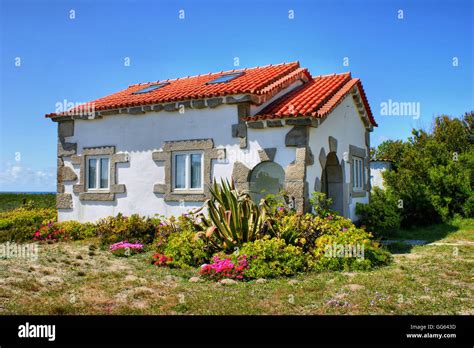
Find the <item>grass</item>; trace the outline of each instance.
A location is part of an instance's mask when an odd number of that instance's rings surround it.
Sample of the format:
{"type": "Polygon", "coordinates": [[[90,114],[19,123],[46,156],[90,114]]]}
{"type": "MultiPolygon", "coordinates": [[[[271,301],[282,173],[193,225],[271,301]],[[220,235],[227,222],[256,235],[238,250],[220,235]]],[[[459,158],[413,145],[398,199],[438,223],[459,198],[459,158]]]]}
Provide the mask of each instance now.
{"type": "Polygon", "coordinates": [[[298,281],[294,284],[288,278],[273,279],[259,285],[254,281],[228,285],[220,285],[209,281],[194,283],[189,282],[190,277],[196,276],[196,270],[181,270],[155,267],[149,263],[150,254],[142,254],[127,258],[119,258],[98,247],[98,240],[39,245],[39,259],[35,262],[22,259],[0,259],[0,314],[234,314],[295,314],[299,315],[324,314],[474,314],[473,305],[472,265],[474,260],[474,246],[468,243],[474,237],[473,219],[454,222],[448,226],[436,226],[410,231],[410,239],[420,239],[431,234],[444,237],[436,240],[441,244],[417,246],[402,254],[396,254],[392,265],[368,272],[338,272],[306,273],[290,279],[298,281]],[[455,246],[441,243],[457,243],[455,246]]]}
{"type": "Polygon", "coordinates": [[[425,227],[401,230],[396,234],[394,239],[400,239],[425,240],[428,242],[434,242],[445,238],[444,242],[450,241],[463,240],[474,241],[474,235],[472,232],[474,229],[474,219],[462,219],[458,218],[451,221],[452,222],[425,227]]]}
{"type": "Polygon", "coordinates": [[[30,201],[34,202],[35,207],[42,208],[55,208],[56,195],[52,193],[50,194],[37,194],[15,193],[0,193],[0,212],[11,210],[19,207],[25,203],[30,201]]]}

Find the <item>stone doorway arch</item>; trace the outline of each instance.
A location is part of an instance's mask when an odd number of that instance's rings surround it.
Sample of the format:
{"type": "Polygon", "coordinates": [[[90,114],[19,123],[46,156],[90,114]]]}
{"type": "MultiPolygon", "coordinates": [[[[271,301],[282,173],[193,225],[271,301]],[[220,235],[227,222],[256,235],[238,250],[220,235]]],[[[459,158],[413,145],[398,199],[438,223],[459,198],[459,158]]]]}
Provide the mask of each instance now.
{"type": "Polygon", "coordinates": [[[343,181],[343,170],[342,166],[339,161],[335,152],[330,152],[326,158],[326,162],[325,166],[323,170],[321,184],[321,192],[325,193],[327,198],[332,199],[332,204],[331,208],[336,211],[340,213],[341,216],[344,216],[344,204],[343,181]]]}

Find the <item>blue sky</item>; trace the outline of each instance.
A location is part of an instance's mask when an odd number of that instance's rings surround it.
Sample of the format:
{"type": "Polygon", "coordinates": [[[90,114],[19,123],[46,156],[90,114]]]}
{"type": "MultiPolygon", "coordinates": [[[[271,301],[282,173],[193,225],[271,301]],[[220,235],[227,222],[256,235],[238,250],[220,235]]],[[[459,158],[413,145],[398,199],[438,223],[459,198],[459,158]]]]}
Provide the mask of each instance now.
{"type": "Polygon", "coordinates": [[[122,89],[134,83],[233,69],[235,56],[239,58],[241,68],[299,60],[314,75],[351,71],[353,76],[361,78],[374,114],[379,126],[371,135],[372,146],[386,139],[406,139],[413,127],[429,127],[435,114],[446,114],[457,116],[474,109],[473,53],[473,1],[257,1],[44,1],[0,0],[1,69],[0,86],[0,191],[55,191],[56,124],[44,118],[44,114],[54,112],[58,101],[86,102],[122,89]],[[413,102],[420,106],[420,117],[405,115],[381,115],[381,103],[389,102],[413,102]],[[130,67],[123,64],[127,56],[130,60],[130,67]],[[349,59],[349,66],[343,66],[345,56],[349,59]],[[180,10],[184,10],[184,19],[179,18],[180,10]],[[76,18],[70,19],[72,9],[76,18]],[[291,10],[295,18],[289,19],[291,10]]]}

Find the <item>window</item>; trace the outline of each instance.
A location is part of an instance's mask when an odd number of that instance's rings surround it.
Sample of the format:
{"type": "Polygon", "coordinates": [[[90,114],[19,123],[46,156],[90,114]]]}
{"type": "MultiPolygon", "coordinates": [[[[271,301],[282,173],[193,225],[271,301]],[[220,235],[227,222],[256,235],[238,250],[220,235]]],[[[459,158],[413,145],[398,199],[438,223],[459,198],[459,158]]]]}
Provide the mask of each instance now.
{"type": "Polygon", "coordinates": [[[199,190],[203,188],[202,180],[203,174],[203,154],[194,152],[174,153],[173,160],[173,178],[174,182],[173,186],[175,190],[199,190]]]}
{"type": "Polygon", "coordinates": [[[228,82],[244,74],[243,72],[238,72],[240,73],[233,73],[222,75],[210,81],[206,82],[206,84],[212,84],[228,82]]]}
{"type": "Polygon", "coordinates": [[[154,84],[144,88],[138,91],[131,93],[134,94],[141,94],[150,92],[166,86],[167,85],[169,85],[169,83],[161,83],[157,84],[154,84]]]}
{"type": "Polygon", "coordinates": [[[353,189],[355,190],[362,191],[363,189],[364,168],[363,163],[363,158],[353,156],[353,164],[352,162],[353,167],[352,176],[353,174],[352,181],[353,189]]]}
{"type": "Polygon", "coordinates": [[[282,167],[277,163],[270,161],[265,161],[257,165],[252,171],[250,179],[250,195],[253,201],[258,204],[260,203],[261,199],[266,197],[270,194],[276,195],[284,188],[285,173],[282,167]]]}
{"type": "Polygon", "coordinates": [[[105,190],[109,188],[109,157],[87,157],[87,188],[91,190],[105,190]]]}

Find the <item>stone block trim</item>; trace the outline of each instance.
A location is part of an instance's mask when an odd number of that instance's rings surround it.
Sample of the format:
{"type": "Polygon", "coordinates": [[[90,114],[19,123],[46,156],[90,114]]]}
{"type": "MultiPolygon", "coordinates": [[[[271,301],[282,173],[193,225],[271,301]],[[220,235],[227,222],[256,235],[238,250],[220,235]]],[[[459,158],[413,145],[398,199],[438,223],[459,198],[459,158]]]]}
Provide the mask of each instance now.
{"type": "Polygon", "coordinates": [[[308,186],[306,182],[306,167],[308,164],[309,152],[309,148],[305,146],[296,148],[296,160],[285,168],[285,189],[288,195],[294,199],[295,207],[298,212],[305,212],[308,207],[308,186]]]}
{"type": "Polygon", "coordinates": [[[236,137],[243,138],[247,136],[247,128],[245,124],[241,123],[237,124],[232,125],[232,137],[236,137]]]}
{"type": "Polygon", "coordinates": [[[322,147],[320,151],[319,157],[319,161],[322,169],[324,169],[326,165],[327,159],[327,157],[324,148],[322,147]]]}
{"type": "Polygon", "coordinates": [[[276,154],[277,148],[265,148],[258,151],[260,161],[274,161],[275,156],[276,154]]]}
{"type": "Polygon", "coordinates": [[[192,108],[197,109],[201,109],[206,107],[206,105],[205,100],[199,99],[201,100],[193,100],[191,101],[192,105],[192,108]]]}
{"type": "Polygon", "coordinates": [[[66,119],[58,122],[57,135],[58,133],[57,160],[57,188],[56,205],[57,209],[72,209],[73,205],[72,194],[65,194],[65,187],[63,182],[68,181],[77,181],[77,176],[73,169],[65,166],[63,158],[75,155],[77,151],[77,145],[78,144],[66,141],[66,137],[70,137],[74,135],[74,120],[66,119]]]}
{"type": "Polygon", "coordinates": [[[58,122],[58,137],[60,138],[69,137],[74,135],[74,121],[72,120],[65,120],[67,121],[58,122]]]}
{"type": "Polygon", "coordinates": [[[77,150],[77,144],[75,143],[66,142],[63,138],[58,138],[58,152],[57,150],[58,157],[68,157],[73,155],[76,154],[77,150]]]}
{"type": "Polygon", "coordinates": [[[267,120],[267,122],[266,122],[268,127],[283,127],[283,124],[281,120],[267,120]]]}
{"type": "Polygon", "coordinates": [[[57,194],[56,195],[56,208],[59,209],[72,209],[73,207],[72,195],[70,194],[63,193],[59,193],[57,194]]]}
{"type": "Polygon", "coordinates": [[[330,135],[328,139],[329,145],[329,151],[332,152],[336,152],[337,154],[337,145],[338,143],[337,139],[331,136],[330,135]]]}
{"type": "Polygon", "coordinates": [[[312,126],[313,124],[313,120],[309,118],[294,118],[292,119],[286,119],[285,123],[286,125],[301,126],[312,126]]]}
{"type": "Polygon", "coordinates": [[[309,131],[307,126],[295,126],[286,134],[285,139],[285,145],[290,147],[299,147],[304,146],[305,148],[308,144],[309,135],[309,131]]]}
{"type": "Polygon", "coordinates": [[[168,141],[164,143],[162,151],[153,151],[152,156],[154,161],[163,163],[165,172],[165,183],[158,183],[154,185],[153,192],[157,194],[164,194],[164,201],[184,201],[197,202],[204,201],[209,198],[209,186],[211,183],[211,176],[212,160],[224,160],[226,155],[224,148],[214,148],[214,144],[212,139],[198,139],[196,140],[190,140],[168,141]],[[202,192],[191,191],[185,192],[175,192],[172,188],[172,153],[178,151],[192,151],[198,150],[203,152],[203,164],[204,168],[203,184],[203,188],[202,192]]]}
{"type": "Polygon", "coordinates": [[[83,148],[82,155],[76,155],[71,158],[72,163],[80,166],[79,184],[73,186],[73,193],[78,194],[81,201],[111,201],[115,200],[115,194],[120,193],[126,193],[126,185],[117,183],[117,169],[116,165],[119,163],[129,163],[129,155],[126,153],[115,153],[115,146],[102,146],[100,147],[93,147],[83,148]],[[96,156],[98,155],[105,155],[110,156],[109,165],[109,171],[110,175],[109,182],[109,190],[105,192],[98,192],[92,191],[88,192],[86,185],[86,162],[87,156],[96,156]]]}
{"type": "Polygon", "coordinates": [[[153,192],[159,194],[165,194],[169,189],[167,185],[165,184],[156,184],[155,183],[153,192]]]}
{"type": "Polygon", "coordinates": [[[111,193],[103,193],[87,192],[83,192],[79,194],[79,199],[82,201],[113,201],[115,198],[115,194],[111,193]]]}
{"type": "Polygon", "coordinates": [[[75,181],[77,180],[77,176],[73,169],[67,166],[66,166],[63,165],[58,167],[58,175],[57,179],[58,183],[61,183],[67,181],[75,181]]]}
{"type": "Polygon", "coordinates": [[[223,98],[219,97],[215,98],[213,98],[207,99],[207,106],[211,108],[214,108],[222,104],[223,104],[224,100],[223,98]]]}
{"type": "Polygon", "coordinates": [[[233,179],[237,189],[241,191],[248,191],[249,189],[249,185],[250,179],[251,169],[249,168],[244,164],[241,162],[237,161],[235,162],[234,162],[232,174],[232,179],[233,179]]]}
{"type": "Polygon", "coordinates": [[[370,173],[369,170],[369,158],[366,149],[357,147],[353,145],[349,145],[349,162],[351,166],[350,169],[350,191],[351,197],[365,197],[368,192],[370,183],[367,183],[370,181],[366,172],[370,173]],[[353,173],[354,169],[353,160],[353,156],[359,157],[363,159],[364,166],[364,170],[362,171],[363,177],[363,191],[353,191],[353,177],[354,177],[353,173]]]}
{"type": "MultiPolygon", "coordinates": [[[[237,101],[232,97],[234,101],[239,103],[237,106],[237,111],[238,115],[237,124],[232,125],[232,137],[236,137],[240,138],[239,144],[240,148],[247,148],[247,124],[242,120],[250,115],[250,103],[243,103],[240,99],[237,101]]],[[[229,96],[228,98],[225,100],[229,100],[229,96]]]]}

